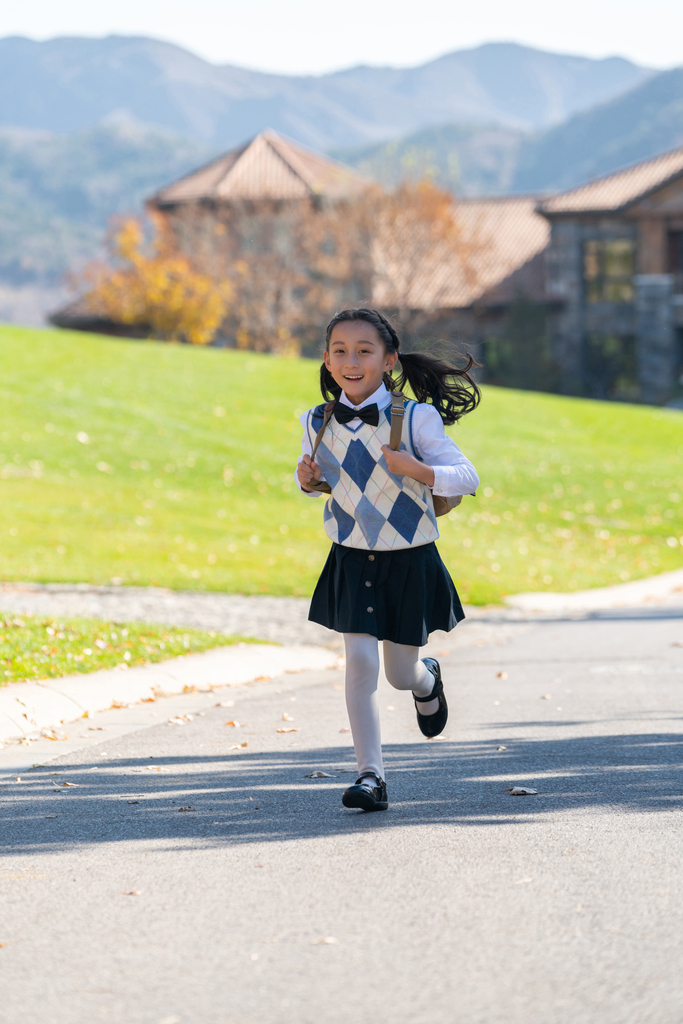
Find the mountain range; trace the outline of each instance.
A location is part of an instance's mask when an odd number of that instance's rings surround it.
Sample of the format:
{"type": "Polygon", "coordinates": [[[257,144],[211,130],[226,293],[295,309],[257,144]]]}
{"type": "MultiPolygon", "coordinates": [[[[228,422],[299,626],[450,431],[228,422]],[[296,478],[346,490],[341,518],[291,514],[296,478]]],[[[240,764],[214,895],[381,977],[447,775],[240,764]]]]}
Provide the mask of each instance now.
{"type": "Polygon", "coordinates": [[[86,129],[108,115],[125,111],[131,118],[222,149],[235,146],[267,125],[317,149],[366,144],[399,137],[427,126],[449,123],[495,123],[530,131],[558,124],[576,112],[612,98],[650,77],[653,72],[616,56],[601,60],[549,53],[510,43],[494,43],[449,54],[414,68],[355,67],[326,75],[301,77],[269,74],[227,65],[212,65],[178,46],[148,38],[111,36],[102,39],[58,38],[39,43],[19,36],[0,39],[0,126],[29,128],[64,133],[86,129]]]}

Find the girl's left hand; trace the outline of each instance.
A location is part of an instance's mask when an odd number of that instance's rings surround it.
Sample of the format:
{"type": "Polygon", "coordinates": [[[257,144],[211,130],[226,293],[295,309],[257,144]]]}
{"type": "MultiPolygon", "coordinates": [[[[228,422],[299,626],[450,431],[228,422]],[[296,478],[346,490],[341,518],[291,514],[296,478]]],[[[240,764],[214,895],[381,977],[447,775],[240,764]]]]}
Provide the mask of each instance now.
{"type": "Polygon", "coordinates": [[[433,487],[435,478],[433,469],[420,461],[406,451],[394,451],[387,445],[383,445],[382,449],[389,471],[394,474],[407,476],[433,487]]]}

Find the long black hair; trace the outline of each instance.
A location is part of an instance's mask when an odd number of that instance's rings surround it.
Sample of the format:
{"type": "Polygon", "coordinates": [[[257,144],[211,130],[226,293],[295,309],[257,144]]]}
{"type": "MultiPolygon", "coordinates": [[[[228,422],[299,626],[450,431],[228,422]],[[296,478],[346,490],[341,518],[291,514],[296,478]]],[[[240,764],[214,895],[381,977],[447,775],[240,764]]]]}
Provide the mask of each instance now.
{"type": "MultiPolygon", "coordinates": [[[[451,425],[467,413],[475,410],[481,398],[481,392],[469,372],[477,364],[471,355],[467,355],[467,363],[461,369],[444,360],[424,353],[400,353],[400,338],[390,321],[379,311],[367,308],[350,308],[337,313],[328,324],[326,331],[326,349],[333,329],[339,323],[349,321],[363,321],[373,326],[389,353],[398,352],[401,371],[395,378],[385,374],[384,382],[389,390],[401,390],[408,384],[419,403],[430,401],[439,413],[445,425],[451,425]]],[[[342,390],[334,380],[331,374],[323,362],[320,372],[321,392],[326,401],[338,399],[342,390]]]]}

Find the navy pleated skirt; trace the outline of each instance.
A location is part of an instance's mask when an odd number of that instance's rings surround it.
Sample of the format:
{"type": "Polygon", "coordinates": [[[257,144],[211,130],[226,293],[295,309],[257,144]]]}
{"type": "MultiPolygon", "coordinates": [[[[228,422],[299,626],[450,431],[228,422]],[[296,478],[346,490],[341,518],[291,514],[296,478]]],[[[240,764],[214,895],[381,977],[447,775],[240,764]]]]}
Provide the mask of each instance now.
{"type": "Polygon", "coordinates": [[[312,596],[309,619],[338,632],[364,633],[399,644],[425,646],[430,633],[437,630],[450,631],[465,617],[455,587],[434,543],[415,547],[375,553],[334,543],[312,596]]]}

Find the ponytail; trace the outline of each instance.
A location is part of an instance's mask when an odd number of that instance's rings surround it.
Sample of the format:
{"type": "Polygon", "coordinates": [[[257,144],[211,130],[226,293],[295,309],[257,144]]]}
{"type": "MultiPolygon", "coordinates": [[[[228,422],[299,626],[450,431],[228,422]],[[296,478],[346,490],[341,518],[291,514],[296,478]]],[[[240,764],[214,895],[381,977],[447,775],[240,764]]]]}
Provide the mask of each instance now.
{"type": "MultiPolygon", "coordinates": [[[[333,328],[337,323],[356,320],[364,321],[373,326],[388,351],[398,353],[401,371],[395,379],[385,374],[384,382],[389,390],[402,390],[408,384],[419,404],[430,401],[437,410],[445,425],[452,425],[464,415],[474,410],[480,402],[481,392],[469,372],[477,364],[471,355],[467,354],[467,363],[463,368],[459,368],[444,360],[424,353],[400,353],[400,340],[393,326],[378,310],[360,308],[343,310],[329,322],[326,332],[326,346],[328,346],[333,328]]],[[[321,392],[326,401],[337,400],[342,391],[323,362],[320,371],[321,392]]]]}

